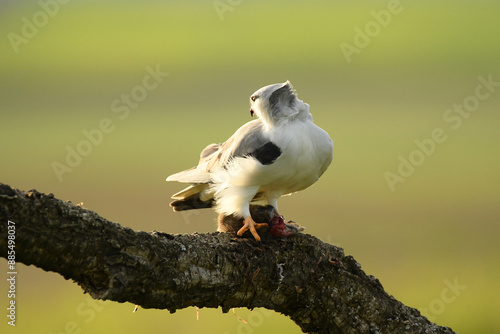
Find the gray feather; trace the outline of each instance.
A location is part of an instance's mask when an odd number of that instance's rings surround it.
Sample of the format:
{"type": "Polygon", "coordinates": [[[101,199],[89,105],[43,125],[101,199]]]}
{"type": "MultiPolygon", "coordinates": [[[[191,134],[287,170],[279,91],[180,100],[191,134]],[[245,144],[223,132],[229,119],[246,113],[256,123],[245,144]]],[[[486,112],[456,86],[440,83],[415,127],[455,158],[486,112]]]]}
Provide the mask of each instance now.
{"type": "Polygon", "coordinates": [[[288,109],[294,109],[295,106],[296,96],[290,82],[286,81],[281,87],[277,89],[270,95],[269,100],[269,106],[273,118],[278,118],[282,112],[288,109]]]}
{"type": "Polygon", "coordinates": [[[196,184],[203,183],[211,183],[210,172],[215,168],[224,166],[233,158],[247,156],[264,145],[270,140],[263,134],[263,123],[257,119],[246,124],[241,127],[225,142],[221,144],[210,144],[201,152],[198,166],[192,168],[169,176],[166,181],[175,181],[183,183],[192,183],[196,184]]]}
{"type": "Polygon", "coordinates": [[[267,142],[268,142],[268,138],[263,134],[263,123],[259,120],[255,120],[245,124],[241,127],[224,143],[220,147],[217,153],[211,156],[207,166],[207,170],[210,171],[217,167],[225,166],[232,158],[246,156],[253,152],[267,142]]]}

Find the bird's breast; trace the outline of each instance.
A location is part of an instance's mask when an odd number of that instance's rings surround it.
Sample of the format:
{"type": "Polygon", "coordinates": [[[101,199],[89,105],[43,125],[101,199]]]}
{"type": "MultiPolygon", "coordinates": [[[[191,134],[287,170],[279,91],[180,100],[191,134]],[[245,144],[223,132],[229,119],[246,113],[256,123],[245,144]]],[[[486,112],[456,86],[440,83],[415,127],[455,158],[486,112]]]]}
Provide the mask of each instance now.
{"type": "Polygon", "coordinates": [[[284,194],[295,192],[306,188],[315,183],[324,171],[325,165],[328,166],[332,158],[333,144],[330,138],[326,132],[311,122],[295,122],[283,127],[276,129],[274,133],[270,133],[270,139],[281,149],[282,154],[270,167],[269,173],[277,176],[264,188],[281,188],[284,194]]]}

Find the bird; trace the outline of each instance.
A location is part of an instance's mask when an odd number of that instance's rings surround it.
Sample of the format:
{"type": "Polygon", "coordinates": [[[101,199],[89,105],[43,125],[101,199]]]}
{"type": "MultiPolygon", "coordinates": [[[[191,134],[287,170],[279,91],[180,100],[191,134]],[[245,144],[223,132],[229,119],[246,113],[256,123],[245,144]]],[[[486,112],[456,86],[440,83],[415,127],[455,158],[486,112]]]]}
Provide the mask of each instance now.
{"type": "Polygon", "coordinates": [[[307,188],[316,182],[331,164],[333,156],[333,142],[328,133],[313,122],[313,118],[309,110],[311,106],[299,99],[290,81],[282,83],[273,84],[260,88],[250,96],[250,116],[257,118],[244,124],[225,142],[217,144],[210,144],[201,152],[198,165],[189,169],[168,176],[166,180],[191,184],[187,187],[171,196],[173,200],[170,204],[174,211],[180,211],[207,208],[212,208],[222,216],[231,216],[243,219],[243,225],[236,234],[241,237],[248,229],[257,241],[261,240],[256,230],[269,224],[255,222],[251,216],[250,205],[272,206],[275,211],[274,216],[283,217],[278,214],[278,199],[282,196],[294,193],[307,188]]]}

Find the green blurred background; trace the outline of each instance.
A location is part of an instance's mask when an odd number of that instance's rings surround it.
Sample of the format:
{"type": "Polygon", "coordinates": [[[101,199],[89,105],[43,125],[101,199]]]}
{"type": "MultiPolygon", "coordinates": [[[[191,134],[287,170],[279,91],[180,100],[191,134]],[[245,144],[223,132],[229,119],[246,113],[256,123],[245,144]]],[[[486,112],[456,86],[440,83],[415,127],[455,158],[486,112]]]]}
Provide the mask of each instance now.
{"type": "MultiPolygon", "coordinates": [[[[316,123],[329,132],[335,143],[334,161],[320,181],[308,190],[280,200],[281,213],[307,227],[307,233],[344,248],[359,261],[366,272],[379,278],[387,291],[405,304],[419,309],[432,320],[462,333],[499,333],[500,295],[497,288],[500,277],[499,115],[500,87],[470,113],[455,130],[444,118],[448,109],[472,99],[481,76],[500,82],[500,1],[402,1],[386,26],[376,23],[373,12],[387,11],[393,1],[162,1],[72,1],[66,4],[50,1],[8,1],[0,3],[0,173],[0,181],[24,190],[36,189],[83,206],[134,230],[157,230],[172,233],[210,232],[216,229],[215,214],[209,210],[175,215],[168,206],[170,195],[183,186],[163,181],[170,174],[195,165],[200,150],[212,142],[222,142],[250,118],[248,96],[263,85],[291,80],[300,98],[309,104],[316,123]],[[428,139],[435,128],[442,128],[447,138],[392,192],[384,173],[397,173],[400,157],[418,156],[415,140],[428,139]],[[109,119],[113,126],[80,162],[59,180],[53,168],[54,162],[65,164],[68,147],[75,150],[86,138],[82,131],[96,130],[103,119],[109,119]],[[170,73],[124,114],[124,103],[111,105],[124,94],[140,94],[147,67],[170,73]],[[347,61],[339,46],[344,42],[355,46],[356,29],[370,28],[370,41],[347,61]],[[450,283],[461,287],[449,290],[450,283]]],[[[0,330],[21,333],[136,333],[140,332],[213,333],[300,333],[299,328],[282,315],[260,309],[235,311],[247,324],[220,310],[201,309],[198,322],[194,307],[172,314],[164,310],[142,310],[132,315],[133,305],[95,302],[74,283],[36,268],[18,265],[17,328],[9,327],[3,314],[0,330]]],[[[0,303],[4,313],[8,302],[6,280],[0,280],[0,303]]],[[[1,259],[0,266],[7,273],[6,260],[1,259]]]]}

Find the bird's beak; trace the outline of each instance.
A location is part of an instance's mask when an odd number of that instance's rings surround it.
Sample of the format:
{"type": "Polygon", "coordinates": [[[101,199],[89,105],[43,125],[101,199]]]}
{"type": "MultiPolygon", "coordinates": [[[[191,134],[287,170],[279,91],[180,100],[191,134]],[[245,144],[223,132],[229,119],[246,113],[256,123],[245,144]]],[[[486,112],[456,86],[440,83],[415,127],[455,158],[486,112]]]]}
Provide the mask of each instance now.
{"type": "Polygon", "coordinates": [[[250,112],[251,117],[253,117],[255,112],[254,111],[251,107],[250,112]]]}

